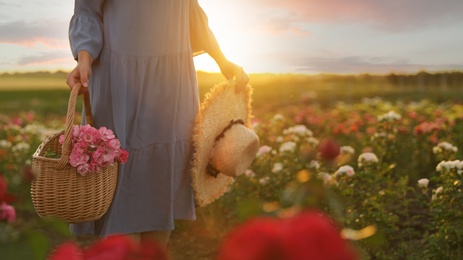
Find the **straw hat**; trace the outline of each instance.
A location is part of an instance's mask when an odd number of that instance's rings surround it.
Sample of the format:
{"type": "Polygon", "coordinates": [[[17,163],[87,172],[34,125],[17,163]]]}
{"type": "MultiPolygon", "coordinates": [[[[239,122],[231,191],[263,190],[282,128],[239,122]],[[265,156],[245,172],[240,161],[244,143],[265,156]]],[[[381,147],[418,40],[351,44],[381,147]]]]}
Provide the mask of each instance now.
{"type": "Polygon", "coordinates": [[[206,95],[196,119],[192,138],[194,149],[192,165],[192,184],[195,197],[195,203],[197,207],[205,206],[217,199],[224,194],[233,177],[240,175],[248,168],[254,158],[259,147],[259,140],[256,134],[250,129],[251,109],[251,98],[252,90],[250,86],[241,91],[236,91],[234,82],[229,81],[217,85],[206,95]]]}

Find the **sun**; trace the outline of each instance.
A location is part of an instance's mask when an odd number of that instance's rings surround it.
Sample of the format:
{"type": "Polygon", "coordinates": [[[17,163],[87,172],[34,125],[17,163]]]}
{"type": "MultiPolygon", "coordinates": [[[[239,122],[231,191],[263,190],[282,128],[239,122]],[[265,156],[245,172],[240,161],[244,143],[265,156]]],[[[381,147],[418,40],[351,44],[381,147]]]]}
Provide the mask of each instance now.
{"type": "MultiPolygon", "coordinates": [[[[243,17],[239,15],[240,11],[236,6],[233,1],[202,0],[198,2],[208,16],[209,25],[220,45],[221,49],[227,58],[228,60],[246,68],[252,64],[252,45],[249,39],[251,37],[247,31],[242,29],[245,23],[246,25],[246,21],[242,20],[243,17]]],[[[214,60],[207,55],[200,55],[195,58],[195,63],[196,69],[211,72],[219,72],[220,70],[214,60]]]]}

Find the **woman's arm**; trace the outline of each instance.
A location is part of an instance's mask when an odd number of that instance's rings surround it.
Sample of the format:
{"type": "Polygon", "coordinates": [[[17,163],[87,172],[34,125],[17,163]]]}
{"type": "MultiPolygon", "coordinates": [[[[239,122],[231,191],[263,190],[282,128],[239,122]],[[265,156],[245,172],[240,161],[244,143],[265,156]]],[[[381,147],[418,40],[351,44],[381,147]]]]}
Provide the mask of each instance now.
{"type": "Polygon", "coordinates": [[[217,63],[222,73],[227,79],[231,79],[235,78],[238,89],[245,88],[249,80],[248,76],[241,67],[229,61],[222,52],[218,43],[213,33],[208,25],[208,20],[207,16],[199,5],[197,0],[190,0],[190,15],[189,19],[190,23],[190,40],[191,46],[195,55],[207,52],[217,63]]]}
{"type": "Polygon", "coordinates": [[[103,44],[103,19],[102,15],[104,0],[76,0],[75,5],[74,14],[71,20],[69,31],[69,38],[72,52],[74,57],[77,61],[77,65],[67,78],[67,83],[71,89],[76,83],[80,82],[86,88],[82,88],[80,92],[83,93],[87,91],[88,84],[91,73],[91,68],[93,61],[99,57],[103,44]]]}
{"type": "Polygon", "coordinates": [[[245,88],[249,81],[249,77],[248,76],[243,69],[243,68],[233,63],[226,59],[225,55],[222,52],[220,48],[219,48],[208,51],[208,53],[215,61],[218,65],[220,69],[222,74],[229,80],[235,78],[236,83],[239,90],[240,89],[245,88]]]}

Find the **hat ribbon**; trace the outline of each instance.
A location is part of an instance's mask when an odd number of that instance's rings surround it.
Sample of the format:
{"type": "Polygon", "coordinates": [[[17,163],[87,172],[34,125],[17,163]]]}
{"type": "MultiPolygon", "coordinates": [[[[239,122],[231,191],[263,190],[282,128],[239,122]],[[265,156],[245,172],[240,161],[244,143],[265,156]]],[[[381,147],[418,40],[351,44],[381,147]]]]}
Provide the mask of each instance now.
{"type": "Polygon", "coordinates": [[[229,123],[222,131],[214,140],[214,144],[211,150],[211,153],[208,164],[206,169],[208,174],[216,178],[220,172],[220,171],[213,166],[211,162],[212,157],[214,149],[215,144],[222,138],[225,136],[225,132],[227,132],[232,126],[236,124],[240,124],[244,125],[245,124],[243,120],[241,119],[235,119],[237,120],[232,119],[229,123]]]}

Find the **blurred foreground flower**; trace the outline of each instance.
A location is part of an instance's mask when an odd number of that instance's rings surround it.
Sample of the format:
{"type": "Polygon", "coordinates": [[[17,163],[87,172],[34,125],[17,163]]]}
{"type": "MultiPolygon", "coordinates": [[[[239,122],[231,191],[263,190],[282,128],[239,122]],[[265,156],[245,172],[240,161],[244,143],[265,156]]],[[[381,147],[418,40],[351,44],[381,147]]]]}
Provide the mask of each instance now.
{"type": "Polygon", "coordinates": [[[281,260],[318,259],[341,259],[346,260],[353,259],[357,259],[357,255],[350,246],[347,241],[342,239],[339,231],[331,220],[325,215],[315,211],[310,211],[285,219],[274,219],[266,217],[258,218],[250,220],[239,228],[233,231],[223,243],[219,250],[218,257],[219,260],[252,260],[256,259],[263,260],[281,260]]]}
{"type": "Polygon", "coordinates": [[[324,160],[329,161],[333,161],[340,153],[340,147],[336,141],[332,139],[324,139],[319,145],[318,150],[320,157],[324,160]]]}
{"type": "Polygon", "coordinates": [[[0,205],[0,221],[4,220],[8,222],[13,222],[16,218],[16,212],[13,206],[9,205],[4,202],[3,201],[0,205]]]}
{"type": "Polygon", "coordinates": [[[79,249],[76,245],[70,242],[64,243],[54,250],[49,258],[51,260],[97,260],[101,259],[122,260],[141,259],[163,260],[168,259],[166,251],[158,244],[154,242],[146,242],[139,245],[135,244],[134,242],[130,237],[122,235],[113,235],[100,240],[88,248],[84,250],[79,249]]]}

